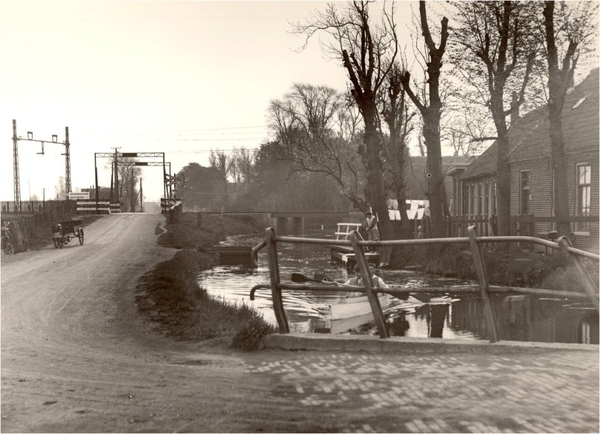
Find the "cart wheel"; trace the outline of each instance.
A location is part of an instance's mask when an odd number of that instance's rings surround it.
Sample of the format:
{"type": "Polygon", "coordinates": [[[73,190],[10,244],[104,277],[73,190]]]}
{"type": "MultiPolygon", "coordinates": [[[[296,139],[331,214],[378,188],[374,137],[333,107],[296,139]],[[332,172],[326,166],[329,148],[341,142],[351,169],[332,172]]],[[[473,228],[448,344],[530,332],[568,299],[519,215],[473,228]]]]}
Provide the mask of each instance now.
{"type": "Polygon", "coordinates": [[[57,239],[55,239],[53,240],[55,248],[59,248],[59,240],[57,239]]]}
{"type": "Polygon", "coordinates": [[[81,245],[85,244],[84,243],[84,232],[82,228],[80,228],[78,232],[78,236],[80,244],[81,245]]]}

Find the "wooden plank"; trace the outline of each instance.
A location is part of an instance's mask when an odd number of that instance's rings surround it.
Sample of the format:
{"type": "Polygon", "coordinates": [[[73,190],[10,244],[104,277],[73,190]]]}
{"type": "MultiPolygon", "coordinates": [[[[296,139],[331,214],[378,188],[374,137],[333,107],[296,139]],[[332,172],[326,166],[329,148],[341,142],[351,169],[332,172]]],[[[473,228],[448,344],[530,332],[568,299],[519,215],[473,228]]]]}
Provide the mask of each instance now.
{"type": "Polygon", "coordinates": [[[578,256],[569,251],[569,247],[573,247],[571,242],[566,236],[562,236],[558,239],[558,243],[562,250],[564,252],[568,255],[578,271],[578,275],[581,282],[582,283],[587,294],[597,311],[599,310],[598,290],[592,277],[578,256]]]}
{"type": "Polygon", "coordinates": [[[269,270],[274,312],[278,323],[279,333],[285,334],[289,332],[289,327],[283,306],[281,289],[280,286],[280,276],[279,272],[276,240],[274,228],[266,228],[266,238],[269,266],[269,270]]]}
{"type": "Polygon", "coordinates": [[[359,238],[358,232],[354,231],[350,236],[350,240],[354,249],[355,257],[360,268],[367,296],[369,300],[375,321],[377,325],[379,332],[381,338],[389,338],[390,336],[380,304],[379,299],[373,290],[373,284],[368,263],[361,246],[358,244],[359,238]]]}
{"type": "Polygon", "coordinates": [[[475,226],[469,226],[468,231],[470,244],[473,255],[474,263],[478,278],[481,294],[484,304],[484,309],[486,321],[486,327],[490,337],[490,342],[494,343],[498,341],[498,336],[495,317],[488,292],[489,287],[483,257],[476,238],[475,226]]]}

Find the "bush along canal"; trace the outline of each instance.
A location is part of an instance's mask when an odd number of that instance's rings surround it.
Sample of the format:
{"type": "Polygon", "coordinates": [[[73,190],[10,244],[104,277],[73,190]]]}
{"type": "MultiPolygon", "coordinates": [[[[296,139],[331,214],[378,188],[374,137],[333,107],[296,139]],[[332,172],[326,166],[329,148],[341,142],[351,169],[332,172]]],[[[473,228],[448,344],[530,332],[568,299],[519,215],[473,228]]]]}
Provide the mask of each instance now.
{"type": "MultiPolygon", "coordinates": [[[[498,324],[499,339],[504,340],[598,344],[598,313],[591,304],[559,298],[496,294],[491,297],[498,324]]],[[[483,304],[479,295],[468,294],[447,296],[415,297],[411,296],[406,300],[394,299],[385,313],[391,335],[407,337],[482,340],[487,340],[483,304]]],[[[249,307],[259,312],[267,323],[275,328],[277,324],[273,310],[270,290],[258,290],[253,301],[249,297],[251,288],[256,285],[269,283],[269,272],[266,254],[260,253],[258,269],[239,266],[217,266],[201,271],[198,276],[198,283],[213,299],[238,307],[249,307]]],[[[330,333],[331,322],[327,312],[330,304],[337,303],[346,297],[346,293],[303,290],[299,291],[283,290],[284,305],[291,332],[330,333]]],[[[294,245],[282,243],[278,248],[281,280],[290,282],[292,273],[300,273],[307,276],[322,274],[339,282],[345,281],[348,276],[347,269],[330,264],[330,252],[326,246],[308,245],[294,245]]],[[[462,285],[474,283],[453,278],[438,277],[414,271],[382,269],[376,273],[392,286],[411,287],[432,287],[462,285]]],[[[265,238],[260,234],[230,237],[220,244],[230,246],[257,245],[265,238]]],[[[373,321],[343,333],[348,334],[377,334],[377,329],[373,321]]]]}

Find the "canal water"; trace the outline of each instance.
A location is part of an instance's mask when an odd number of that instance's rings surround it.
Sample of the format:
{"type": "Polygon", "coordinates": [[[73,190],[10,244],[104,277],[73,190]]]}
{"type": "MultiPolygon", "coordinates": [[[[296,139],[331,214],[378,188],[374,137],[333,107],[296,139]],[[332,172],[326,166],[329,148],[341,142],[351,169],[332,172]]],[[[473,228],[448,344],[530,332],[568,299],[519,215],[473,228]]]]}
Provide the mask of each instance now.
{"type": "MultiPolygon", "coordinates": [[[[499,328],[499,336],[501,340],[598,344],[598,314],[591,304],[579,301],[545,297],[492,295],[492,301],[499,328]]],[[[412,297],[405,301],[393,298],[386,318],[391,335],[422,338],[433,337],[448,339],[487,340],[482,301],[478,295],[434,296],[429,302],[424,303],[412,297]]],[[[246,304],[259,311],[269,323],[276,325],[270,290],[257,290],[253,302],[249,298],[251,288],[257,284],[269,284],[269,273],[265,247],[259,254],[259,268],[250,268],[239,266],[218,266],[199,275],[198,282],[212,297],[223,300],[235,305],[246,304]]],[[[328,306],[344,299],[346,293],[303,290],[299,291],[282,290],[284,306],[291,332],[328,333],[331,323],[328,317],[328,306]]],[[[278,243],[280,273],[282,282],[291,282],[291,273],[300,273],[312,278],[315,273],[324,274],[340,283],[349,277],[345,268],[330,263],[330,247],[322,246],[278,243]]],[[[413,287],[434,287],[471,284],[466,281],[426,275],[414,271],[398,270],[377,270],[377,274],[392,286],[413,287]]],[[[236,245],[255,246],[263,240],[262,236],[229,237],[222,245],[236,245]]],[[[377,334],[377,329],[373,321],[344,334],[377,334]]]]}

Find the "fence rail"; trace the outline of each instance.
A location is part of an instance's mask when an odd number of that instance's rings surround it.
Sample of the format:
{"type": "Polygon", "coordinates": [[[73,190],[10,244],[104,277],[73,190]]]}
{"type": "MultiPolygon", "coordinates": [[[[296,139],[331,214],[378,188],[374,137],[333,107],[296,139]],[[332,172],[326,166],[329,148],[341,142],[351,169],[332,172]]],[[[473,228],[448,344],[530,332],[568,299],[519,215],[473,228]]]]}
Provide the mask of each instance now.
{"type": "Polygon", "coordinates": [[[311,290],[364,292],[367,296],[381,338],[389,338],[389,331],[376,293],[382,292],[394,295],[423,292],[436,292],[465,293],[480,292],[483,302],[486,325],[490,343],[499,341],[495,316],[490,299],[490,293],[515,293],[546,296],[551,294],[555,296],[589,299],[597,311],[599,307],[598,289],[593,279],[581,261],[583,257],[600,262],[600,256],[589,252],[574,248],[568,237],[560,237],[557,242],[526,236],[505,236],[501,237],[487,236],[478,237],[475,225],[467,228],[468,237],[378,241],[362,241],[356,231],[351,232],[348,240],[334,240],[280,236],[276,236],[274,228],[267,228],[265,240],[252,249],[252,260],[256,265],[258,252],[263,248],[267,247],[270,281],[270,285],[258,285],[252,288],[250,294],[252,300],[257,289],[271,289],[274,313],[277,320],[279,333],[289,333],[289,327],[283,305],[282,290],[307,290],[306,284],[284,283],[280,282],[277,248],[278,243],[351,246],[361,271],[364,287],[321,285],[310,284],[311,290]],[[466,244],[470,247],[477,275],[478,287],[433,288],[429,287],[417,288],[374,288],[364,249],[370,247],[413,245],[439,245],[443,244],[466,244]],[[480,245],[486,243],[520,243],[527,242],[562,251],[567,254],[578,271],[578,275],[586,293],[551,290],[547,289],[493,286],[489,285],[485,264],[480,245]]]}

